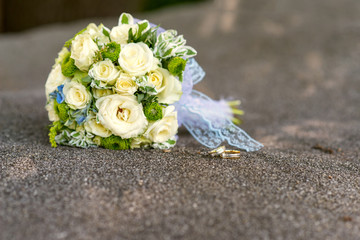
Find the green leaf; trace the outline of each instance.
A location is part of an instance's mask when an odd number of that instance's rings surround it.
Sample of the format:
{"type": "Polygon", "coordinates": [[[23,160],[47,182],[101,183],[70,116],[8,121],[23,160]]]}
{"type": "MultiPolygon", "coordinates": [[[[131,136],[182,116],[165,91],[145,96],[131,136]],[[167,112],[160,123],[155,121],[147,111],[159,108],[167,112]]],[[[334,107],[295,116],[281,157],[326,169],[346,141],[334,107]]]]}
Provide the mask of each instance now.
{"type": "Polygon", "coordinates": [[[170,49],[169,49],[164,53],[162,57],[164,58],[170,55],[173,50],[171,47],[170,49]]]}
{"type": "Polygon", "coordinates": [[[174,140],[168,139],[170,140],[165,141],[171,145],[173,145],[177,142],[174,140]]]}
{"type": "Polygon", "coordinates": [[[135,37],[133,33],[132,28],[130,28],[128,32],[128,43],[135,42],[135,37]]]}
{"type": "Polygon", "coordinates": [[[140,102],[145,98],[145,94],[139,94],[138,93],[137,98],[138,103],[142,103],[140,102]]]}
{"type": "Polygon", "coordinates": [[[129,24],[129,15],[132,16],[130,14],[126,13],[122,13],[120,17],[120,22],[123,24],[129,24]]]}
{"type": "Polygon", "coordinates": [[[86,85],[91,83],[92,79],[88,74],[86,77],[85,75],[85,77],[81,79],[81,81],[83,84],[87,84],[86,85]]]}
{"type": "Polygon", "coordinates": [[[109,38],[110,38],[110,34],[104,27],[103,29],[103,34],[109,38]]]}
{"type": "Polygon", "coordinates": [[[146,92],[149,92],[156,93],[156,92],[155,88],[148,86],[146,86],[145,89],[146,92]]]}
{"type": "Polygon", "coordinates": [[[197,55],[197,53],[193,48],[189,47],[187,49],[186,55],[189,56],[193,56],[197,55]]]}
{"type": "Polygon", "coordinates": [[[137,35],[139,35],[139,38],[140,36],[144,30],[146,30],[149,26],[149,22],[146,20],[142,21],[137,23],[138,27],[137,35]]]}

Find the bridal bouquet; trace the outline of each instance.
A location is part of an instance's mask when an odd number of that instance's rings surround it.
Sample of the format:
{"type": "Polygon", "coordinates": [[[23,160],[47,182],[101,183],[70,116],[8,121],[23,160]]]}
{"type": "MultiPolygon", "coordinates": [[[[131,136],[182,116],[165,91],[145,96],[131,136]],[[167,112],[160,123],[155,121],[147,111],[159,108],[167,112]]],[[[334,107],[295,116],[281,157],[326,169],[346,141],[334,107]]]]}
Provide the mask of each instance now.
{"type": "Polygon", "coordinates": [[[192,47],[186,45],[186,40],[174,30],[165,30],[148,22],[135,19],[129,14],[124,13],[120,16],[118,25],[110,30],[102,25],[90,24],[65,43],[56,60],[45,85],[47,101],[46,109],[52,122],[49,135],[51,145],[55,147],[59,144],[85,148],[98,146],[110,149],[119,150],[150,147],[155,148],[170,148],[176,144],[178,126],[183,124],[197,140],[209,147],[215,147],[225,140],[234,145],[249,151],[257,150],[262,146],[231,122],[232,112],[226,101],[213,101],[206,96],[192,89],[192,85],[204,78],[204,73],[194,59],[197,53],[192,47]],[[223,113],[220,118],[218,110],[223,113]]]}

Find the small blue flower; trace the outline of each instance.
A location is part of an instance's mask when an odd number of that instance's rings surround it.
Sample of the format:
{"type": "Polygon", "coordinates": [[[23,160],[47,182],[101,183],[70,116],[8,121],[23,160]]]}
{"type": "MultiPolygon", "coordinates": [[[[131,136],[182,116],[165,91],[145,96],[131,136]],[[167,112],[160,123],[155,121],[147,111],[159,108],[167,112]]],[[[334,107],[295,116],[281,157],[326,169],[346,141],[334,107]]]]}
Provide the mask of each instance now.
{"type": "Polygon", "coordinates": [[[56,90],[51,93],[49,95],[51,99],[55,99],[57,96],[57,90],[56,90]]]}
{"type": "Polygon", "coordinates": [[[76,120],[76,121],[78,125],[83,125],[81,124],[85,121],[86,117],[87,116],[81,115],[77,117],[76,120]]]}
{"type": "Polygon", "coordinates": [[[86,120],[87,116],[88,108],[85,108],[81,110],[76,110],[73,115],[75,118],[78,125],[82,125],[85,120],[86,120]]]}
{"type": "Polygon", "coordinates": [[[59,87],[58,85],[58,90],[55,92],[57,93],[56,97],[56,101],[60,104],[63,102],[64,102],[65,97],[63,93],[63,91],[64,85],[60,85],[59,87]]]}

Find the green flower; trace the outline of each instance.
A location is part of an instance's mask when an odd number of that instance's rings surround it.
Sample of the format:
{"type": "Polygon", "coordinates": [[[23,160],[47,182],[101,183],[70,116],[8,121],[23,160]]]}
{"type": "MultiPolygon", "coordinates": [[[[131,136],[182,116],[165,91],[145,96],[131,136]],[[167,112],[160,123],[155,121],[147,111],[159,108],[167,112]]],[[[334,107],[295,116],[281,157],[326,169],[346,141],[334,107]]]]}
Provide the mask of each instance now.
{"type": "Polygon", "coordinates": [[[187,61],[183,59],[180,57],[173,57],[175,58],[171,58],[167,65],[167,68],[172,75],[177,76],[180,78],[181,81],[183,74],[187,61]]]}
{"type": "Polygon", "coordinates": [[[54,106],[55,110],[59,117],[63,122],[66,122],[68,120],[69,116],[68,112],[69,108],[65,102],[64,104],[64,102],[60,104],[55,101],[54,106]]]}
{"type": "Polygon", "coordinates": [[[67,77],[71,77],[74,76],[75,72],[77,69],[77,67],[75,65],[75,60],[70,57],[71,55],[71,53],[69,51],[66,56],[64,58],[61,64],[61,66],[62,74],[67,77]]]}
{"type": "Polygon", "coordinates": [[[106,138],[102,138],[101,141],[101,146],[107,149],[118,150],[123,150],[130,149],[130,143],[131,143],[130,139],[123,139],[120,137],[112,135],[112,136],[106,138]]]}
{"type": "Polygon", "coordinates": [[[154,102],[153,102],[145,105],[143,110],[145,115],[146,116],[148,120],[152,121],[156,121],[157,120],[162,119],[162,108],[158,103],[154,102]]]}
{"type": "Polygon", "coordinates": [[[55,139],[56,135],[59,133],[63,126],[60,121],[55,121],[57,122],[53,122],[53,124],[50,129],[49,133],[48,137],[49,135],[49,140],[51,144],[51,146],[55,148],[56,146],[57,148],[57,145],[55,139]]]}
{"type": "Polygon", "coordinates": [[[120,44],[114,43],[116,42],[112,42],[107,44],[102,52],[102,55],[103,59],[109,58],[112,62],[117,62],[117,61],[119,57],[120,51],[121,49],[120,44]]]}

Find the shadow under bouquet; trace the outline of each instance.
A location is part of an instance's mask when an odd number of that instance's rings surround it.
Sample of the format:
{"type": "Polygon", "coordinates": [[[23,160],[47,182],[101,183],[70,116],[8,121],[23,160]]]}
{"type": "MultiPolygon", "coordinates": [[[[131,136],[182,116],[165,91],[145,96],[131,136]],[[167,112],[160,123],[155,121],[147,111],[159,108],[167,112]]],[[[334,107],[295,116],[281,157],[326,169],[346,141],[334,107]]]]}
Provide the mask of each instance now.
{"type": "Polygon", "coordinates": [[[46,107],[51,123],[49,137],[52,146],[65,145],[85,148],[92,147],[103,147],[108,149],[121,150],[139,148],[170,148],[176,145],[178,127],[184,125],[199,142],[208,147],[218,147],[223,141],[247,151],[255,151],[263,146],[254,140],[232,122],[234,112],[226,100],[214,101],[203,94],[192,89],[193,85],[202,80],[205,74],[194,58],[197,53],[192,47],[186,45],[186,40],[174,30],[165,30],[144,20],[134,19],[130,14],[124,13],[120,16],[118,25],[110,30],[101,24],[98,26],[92,23],[78,33],[71,39],[67,41],[56,59],[45,85],[47,101],[46,107]]]}

